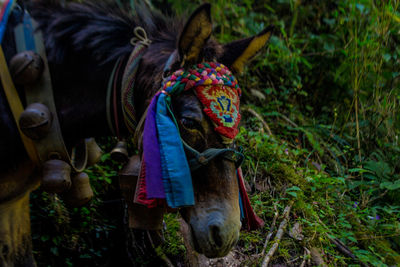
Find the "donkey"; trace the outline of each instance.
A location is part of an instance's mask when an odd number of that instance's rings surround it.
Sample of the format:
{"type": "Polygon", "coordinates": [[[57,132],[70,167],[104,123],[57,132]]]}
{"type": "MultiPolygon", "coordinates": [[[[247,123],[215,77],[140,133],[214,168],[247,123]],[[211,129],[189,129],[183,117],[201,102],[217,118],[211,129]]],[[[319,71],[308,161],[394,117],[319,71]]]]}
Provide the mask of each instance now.
{"type": "MultiPolygon", "coordinates": [[[[73,144],[82,138],[114,135],[107,122],[107,84],[117,62],[124,67],[135,45],[131,41],[135,27],[142,26],[151,42],[144,51],[135,76],[133,96],[133,103],[137,119],[144,116],[152,98],[159,91],[164,77],[180,68],[189,69],[192,65],[205,62],[220,62],[236,73],[240,73],[245,63],[250,59],[267,43],[273,28],[268,27],[255,36],[223,45],[211,37],[212,27],[209,3],[196,8],[185,24],[181,18],[168,17],[139,4],[133,15],[115,6],[100,4],[96,2],[83,4],[74,3],[65,5],[43,3],[36,0],[28,9],[42,30],[53,86],[55,103],[63,135],[67,144],[73,144]]],[[[40,185],[39,168],[30,161],[20,139],[18,129],[2,90],[0,90],[0,170],[0,266],[34,266],[30,236],[29,193],[40,185]]],[[[181,215],[190,227],[192,244],[196,251],[210,257],[220,257],[226,255],[237,242],[241,225],[235,163],[217,156],[205,166],[191,172],[195,205],[180,208],[181,215]]],[[[215,125],[203,111],[204,107],[192,89],[172,98],[172,109],[182,138],[187,145],[201,152],[209,148],[226,148],[222,138],[214,129],[215,125]]],[[[12,28],[19,20],[12,13],[2,46],[8,62],[15,53],[15,47],[12,28]]],[[[121,100],[117,99],[112,109],[118,112],[114,124],[119,130],[118,136],[126,136],[131,134],[124,120],[121,100]]],[[[116,72],[114,82],[118,99],[121,95],[122,72],[116,72]]],[[[139,143],[146,132],[139,132],[139,143]]]]}

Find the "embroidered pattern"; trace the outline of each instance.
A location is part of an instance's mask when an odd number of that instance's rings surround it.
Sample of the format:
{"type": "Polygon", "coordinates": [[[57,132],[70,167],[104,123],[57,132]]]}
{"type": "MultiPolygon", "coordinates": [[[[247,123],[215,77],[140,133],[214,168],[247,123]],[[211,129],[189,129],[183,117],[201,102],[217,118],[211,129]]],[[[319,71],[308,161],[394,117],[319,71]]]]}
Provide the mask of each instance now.
{"type": "Polygon", "coordinates": [[[222,64],[216,63],[203,63],[193,66],[188,72],[181,69],[176,71],[164,81],[162,89],[168,92],[174,89],[173,91],[179,93],[185,90],[188,90],[194,87],[197,96],[204,107],[204,111],[214,124],[216,132],[229,139],[234,139],[238,132],[237,128],[240,121],[239,107],[241,91],[235,78],[227,67],[222,64]]]}
{"type": "Polygon", "coordinates": [[[123,77],[122,82],[121,95],[121,99],[123,110],[124,120],[127,127],[130,132],[134,133],[136,128],[137,122],[135,114],[134,105],[133,100],[134,100],[133,96],[134,90],[134,83],[136,75],[140,60],[144,53],[146,46],[142,44],[136,45],[129,58],[125,68],[123,77]]]}
{"type": "Polygon", "coordinates": [[[222,135],[231,139],[234,139],[238,132],[237,127],[239,123],[240,119],[239,108],[239,97],[237,94],[237,92],[230,87],[222,85],[218,85],[216,86],[199,86],[195,88],[196,93],[199,99],[205,107],[204,111],[214,123],[216,127],[215,130],[222,135]]]}

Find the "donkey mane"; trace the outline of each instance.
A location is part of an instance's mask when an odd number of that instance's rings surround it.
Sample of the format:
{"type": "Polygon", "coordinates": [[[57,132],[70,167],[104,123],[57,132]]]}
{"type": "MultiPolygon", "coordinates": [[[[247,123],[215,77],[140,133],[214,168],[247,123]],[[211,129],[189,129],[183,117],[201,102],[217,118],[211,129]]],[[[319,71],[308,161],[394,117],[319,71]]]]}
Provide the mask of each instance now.
{"type": "Polygon", "coordinates": [[[38,22],[40,29],[46,37],[46,41],[45,45],[52,48],[48,53],[49,59],[54,62],[59,63],[63,62],[72,52],[81,54],[90,55],[101,63],[106,63],[117,60],[120,57],[128,54],[133,50],[129,40],[133,37],[133,30],[137,25],[145,29],[149,39],[154,43],[162,43],[162,47],[172,52],[175,48],[178,36],[177,35],[183,27],[183,20],[180,18],[173,18],[166,16],[155,10],[151,10],[146,4],[135,4],[135,10],[123,10],[115,4],[111,3],[99,3],[99,1],[88,1],[83,4],[72,3],[64,6],[57,4],[49,4],[45,1],[35,4],[32,10],[32,14],[38,22]]]}
{"type": "MultiPolygon", "coordinates": [[[[92,64],[102,65],[114,62],[122,56],[126,61],[133,48],[130,42],[135,27],[139,26],[145,29],[147,36],[152,42],[144,57],[144,62],[140,66],[136,83],[141,85],[135,92],[135,103],[140,114],[147,106],[143,101],[143,97],[148,100],[156,91],[161,81],[164,66],[169,56],[177,47],[179,35],[183,30],[185,17],[167,16],[143,3],[135,3],[135,11],[128,8],[124,10],[116,4],[109,2],[87,1],[82,4],[72,3],[63,6],[59,4],[49,4],[47,0],[42,1],[36,1],[31,11],[44,35],[49,61],[61,65],[67,63],[73,65],[85,58],[91,61],[96,60],[92,64]]],[[[222,47],[211,37],[206,44],[203,51],[203,58],[208,61],[217,59],[222,53],[222,47]]]]}

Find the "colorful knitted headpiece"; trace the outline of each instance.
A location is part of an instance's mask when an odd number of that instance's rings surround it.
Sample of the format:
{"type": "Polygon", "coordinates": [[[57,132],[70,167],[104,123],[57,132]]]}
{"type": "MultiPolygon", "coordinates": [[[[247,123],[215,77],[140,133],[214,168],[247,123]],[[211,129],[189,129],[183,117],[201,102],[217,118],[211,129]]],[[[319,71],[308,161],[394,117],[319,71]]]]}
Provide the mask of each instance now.
{"type": "Polygon", "coordinates": [[[187,90],[194,89],[198,98],[204,106],[204,110],[215,125],[215,131],[221,135],[226,143],[231,142],[238,132],[237,127],[240,121],[239,106],[239,97],[241,92],[236,80],[228,69],[224,65],[216,63],[203,63],[194,66],[188,70],[181,69],[176,71],[163,82],[161,89],[153,98],[149,106],[144,128],[143,143],[143,155],[146,172],[145,177],[146,189],[146,199],[166,199],[168,206],[173,208],[194,205],[194,197],[190,170],[176,121],[171,107],[171,97],[178,95],[187,90]]]}
{"type": "Polygon", "coordinates": [[[235,78],[229,69],[222,64],[216,63],[204,63],[193,66],[190,70],[186,71],[182,69],[176,71],[163,82],[163,89],[167,92],[172,92],[185,90],[194,89],[198,98],[204,106],[204,111],[215,125],[215,131],[223,137],[224,143],[230,143],[234,139],[238,132],[237,128],[240,121],[239,107],[241,91],[235,78]]]}

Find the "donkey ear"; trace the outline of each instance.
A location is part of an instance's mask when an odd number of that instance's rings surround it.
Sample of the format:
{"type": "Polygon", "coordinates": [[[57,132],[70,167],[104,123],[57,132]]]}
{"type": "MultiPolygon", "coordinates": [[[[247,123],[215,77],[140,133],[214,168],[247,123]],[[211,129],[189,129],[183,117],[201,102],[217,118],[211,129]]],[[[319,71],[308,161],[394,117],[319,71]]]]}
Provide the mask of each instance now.
{"type": "Polygon", "coordinates": [[[224,51],[222,55],[219,59],[219,61],[230,68],[235,72],[238,73],[242,72],[245,63],[257,54],[257,53],[268,41],[273,31],[274,26],[269,26],[258,34],[252,37],[231,42],[231,43],[224,45],[224,51]]]}
{"type": "Polygon", "coordinates": [[[190,17],[183,30],[180,36],[178,46],[179,51],[180,59],[182,63],[193,63],[197,61],[202,50],[206,42],[209,38],[211,34],[212,30],[212,26],[210,10],[211,5],[207,3],[198,7],[190,17]]]}

